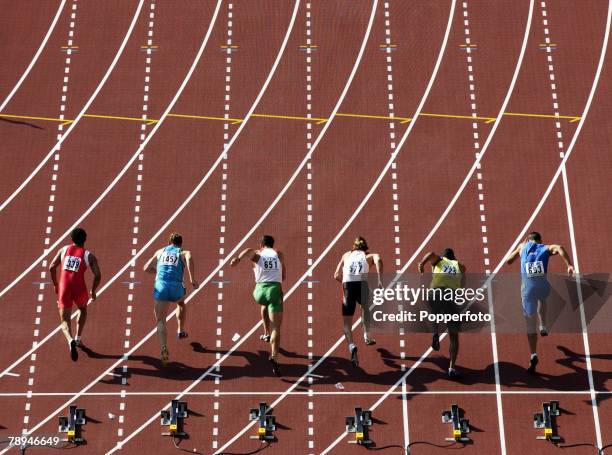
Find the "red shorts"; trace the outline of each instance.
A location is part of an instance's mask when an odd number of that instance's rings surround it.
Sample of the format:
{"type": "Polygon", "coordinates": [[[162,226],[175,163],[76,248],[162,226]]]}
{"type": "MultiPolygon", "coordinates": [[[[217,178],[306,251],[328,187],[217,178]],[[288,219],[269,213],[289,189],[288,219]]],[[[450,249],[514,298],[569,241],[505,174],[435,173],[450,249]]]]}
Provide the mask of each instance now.
{"type": "Polygon", "coordinates": [[[80,288],[67,287],[63,288],[59,288],[58,293],[58,308],[63,309],[71,309],[74,303],[79,308],[86,306],[89,299],[89,294],[86,288],[80,288]]]}

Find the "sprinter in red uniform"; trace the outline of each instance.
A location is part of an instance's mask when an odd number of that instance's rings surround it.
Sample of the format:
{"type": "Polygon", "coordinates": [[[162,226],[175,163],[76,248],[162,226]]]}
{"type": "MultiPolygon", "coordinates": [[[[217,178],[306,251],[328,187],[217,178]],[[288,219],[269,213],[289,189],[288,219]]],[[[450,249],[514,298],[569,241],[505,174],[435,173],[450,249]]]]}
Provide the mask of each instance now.
{"type": "Polygon", "coordinates": [[[87,315],[87,305],[90,295],[92,300],[96,300],[96,290],[101,280],[101,276],[97,261],[94,255],[84,248],[87,235],[84,229],[76,228],[71,233],[72,245],[65,246],[59,250],[53,259],[49,267],[50,273],[58,299],[58,305],[62,330],[69,344],[71,359],[75,362],[78,358],[77,346],[81,344],[81,338],[87,315]],[[73,340],[71,328],[71,316],[73,303],[79,308],[76,336],[73,340]],[[88,293],[85,281],[85,272],[89,267],[94,275],[91,293],[88,293]],[[61,264],[59,283],[57,278],[56,269],[61,264]]]}

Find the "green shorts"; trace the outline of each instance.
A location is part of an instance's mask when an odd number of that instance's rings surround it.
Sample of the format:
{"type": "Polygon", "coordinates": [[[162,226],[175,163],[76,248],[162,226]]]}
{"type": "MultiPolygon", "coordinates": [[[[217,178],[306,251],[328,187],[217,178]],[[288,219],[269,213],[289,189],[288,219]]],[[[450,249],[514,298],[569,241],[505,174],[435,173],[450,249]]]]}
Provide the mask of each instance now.
{"type": "Polygon", "coordinates": [[[264,282],[262,283],[257,283],[253,292],[254,300],[259,304],[267,307],[270,312],[283,312],[283,294],[281,284],[277,282],[264,282]]]}

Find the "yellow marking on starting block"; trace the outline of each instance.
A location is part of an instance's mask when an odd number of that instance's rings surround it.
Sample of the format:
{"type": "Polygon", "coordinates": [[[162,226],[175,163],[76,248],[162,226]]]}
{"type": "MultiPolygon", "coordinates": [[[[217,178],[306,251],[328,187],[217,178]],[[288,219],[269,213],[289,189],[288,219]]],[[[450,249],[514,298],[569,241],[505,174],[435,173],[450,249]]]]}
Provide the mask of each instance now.
{"type": "Polygon", "coordinates": [[[177,424],[170,424],[169,427],[170,432],[176,432],[177,430],[177,424]]]}
{"type": "Polygon", "coordinates": [[[364,433],[362,432],[356,432],[356,440],[359,441],[363,441],[364,439],[364,433]]]}
{"type": "Polygon", "coordinates": [[[548,437],[552,436],[553,432],[552,433],[552,428],[545,428],[544,433],[545,436],[548,437]]]}
{"type": "Polygon", "coordinates": [[[68,438],[74,438],[75,436],[75,430],[68,430],[67,435],[68,438]]]}
{"type": "Polygon", "coordinates": [[[265,436],[266,434],[266,428],[264,427],[259,427],[258,430],[258,434],[261,436],[265,436]]]}
{"type": "Polygon", "coordinates": [[[461,438],[462,435],[461,430],[455,429],[454,428],[453,433],[454,438],[461,438]]]}

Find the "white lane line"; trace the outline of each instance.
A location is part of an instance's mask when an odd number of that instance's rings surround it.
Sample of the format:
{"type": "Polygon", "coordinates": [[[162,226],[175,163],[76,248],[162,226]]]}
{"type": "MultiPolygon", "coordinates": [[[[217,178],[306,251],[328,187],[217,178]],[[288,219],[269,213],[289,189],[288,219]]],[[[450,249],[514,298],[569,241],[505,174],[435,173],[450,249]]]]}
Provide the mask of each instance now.
{"type": "MultiPolygon", "coordinates": [[[[396,147],[396,122],[392,119],[395,115],[393,105],[395,101],[393,71],[393,61],[391,43],[391,20],[390,5],[388,1],[384,1],[384,12],[385,20],[384,24],[385,38],[387,46],[384,56],[385,58],[388,107],[388,115],[391,120],[388,122],[389,130],[389,144],[390,152],[392,155],[396,147]]],[[[400,210],[398,169],[397,168],[397,163],[393,162],[391,166],[391,198],[390,202],[393,215],[393,230],[395,266],[399,268],[401,264],[400,210]]],[[[409,446],[408,401],[406,395],[402,395],[401,406],[402,404],[404,447],[409,446]]],[[[398,335],[400,352],[400,365],[401,371],[405,371],[406,365],[405,363],[406,355],[405,349],[406,341],[404,328],[400,326],[398,335]]],[[[403,311],[403,304],[398,305],[398,311],[403,311]]],[[[402,392],[406,390],[405,383],[402,388],[402,392]]]]}
{"type": "MultiPolygon", "coordinates": [[[[287,395],[294,396],[368,396],[393,395],[398,396],[409,395],[413,396],[424,395],[494,395],[498,392],[494,390],[421,390],[391,391],[387,390],[373,391],[350,391],[346,390],[338,391],[318,391],[310,390],[294,391],[287,395]]],[[[153,391],[139,392],[135,391],[97,392],[87,392],[82,394],[83,397],[102,397],[131,396],[163,396],[174,397],[182,392],[175,389],[175,391],[153,391]]],[[[229,391],[225,392],[205,391],[188,391],[183,396],[277,396],[285,393],[281,391],[229,391]]],[[[539,390],[503,390],[501,395],[591,395],[591,390],[564,390],[543,389],[539,390]]],[[[0,397],[28,397],[32,398],[43,397],[50,397],[71,396],[78,392],[1,392],[0,397]]],[[[595,394],[612,394],[610,390],[596,390],[595,394]]]]}
{"type": "MultiPolygon", "coordinates": [[[[566,168],[565,164],[562,165],[562,178],[568,226],[572,251],[572,257],[577,278],[576,281],[577,293],[579,304],[583,343],[585,351],[585,359],[590,390],[591,392],[591,402],[597,446],[602,447],[602,440],[600,423],[597,400],[592,370],[588,332],[584,310],[584,304],[581,283],[579,262],[575,237],[571,200],[566,168]]],[[[550,46],[546,46],[546,50],[553,110],[555,117],[559,117],[559,103],[556,84],[558,80],[555,76],[553,58],[550,46]]],[[[547,6],[545,1],[540,2],[541,9],[543,30],[545,38],[550,41],[550,26],[546,11],[547,6]]],[[[563,145],[563,133],[561,123],[558,118],[555,122],[557,143],[559,150],[560,158],[564,158],[563,145]]]]}
{"type": "MultiPolygon", "coordinates": [[[[276,71],[287,44],[290,35],[293,28],[299,7],[300,0],[296,0],[292,16],[283,41],[271,70],[255,101],[247,115],[230,142],[230,144],[234,142],[242,130],[248,119],[256,108],[276,71]]],[[[221,4],[221,0],[218,0],[215,10],[205,37],[190,69],[171,104],[164,113],[162,119],[166,116],[182,92],[186,84],[198,63],[215,24],[221,4]]],[[[80,394],[77,394],[64,405],[61,406],[31,429],[28,431],[31,433],[35,431],[64,409],[70,403],[77,399],[80,394]]],[[[98,381],[106,376],[109,371],[113,371],[116,366],[121,362],[121,358],[82,390],[81,394],[85,392],[95,385],[98,381]]],[[[156,332],[154,328],[147,336],[143,338],[128,352],[124,355],[130,355],[134,352],[141,346],[156,332]]],[[[59,326],[47,335],[43,341],[44,343],[60,330],[59,326]]],[[[113,277],[113,281],[128,268],[129,263],[113,277]]],[[[135,256],[137,257],[146,249],[147,245],[135,256]]],[[[153,133],[152,131],[144,142],[149,140],[153,133]]],[[[14,365],[19,363],[24,357],[23,355],[14,365]]],[[[110,285],[108,282],[101,290],[101,291],[110,285]]],[[[216,162],[218,163],[222,157],[222,153],[216,162]]],[[[156,236],[150,240],[149,245],[156,238],[156,236]]],[[[210,175],[214,169],[213,167],[207,175],[210,175]]],[[[34,346],[31,351],[35,350],[38,346],[34,346]]],[[[4,453],[8,449],[4,449],[0,454],[4,453]]],[[[166,320],[170,320],[170,314],[166,320]]],[[[120,442],[117,447],[121,448],[120,442]]],[[[12,366],[6,370],[10,371],[12,366]]],[[[154,129],[158,127],[159,122],[154,129]]],[[[195,196],[194,192],[191,197],[195,196]]]]}
{"type": "MultiPolygon", "coordinates": [[[[138,148],[131,160],[122,172],[125,173],[131,164],[143,151],[145,146],[155,133],[178,99],[185,87],[200,60],[214,26],[222,0],[218,0],[214,13],[203,41],[188,72],[171,102],[159,121],[138,148]]],[[[16,284],[39,262],[44,258],[51,249],[56,247],[62,239],[68,235],[72,229],[78,225],[88,214],[95,206],[91,206],[72,226],[27,269],[14,281],[0,293],[0,297],[16,284]]],[[[139,258],[143,253],[153,242],[162,231],[161,228],[156,235],[145,244],[111,279],[100,288],[98,295],[100,295],[131,266],[131,262],[139,258]]],[[[54,334],[59,332],[61,326],[58,326],[43,339],[38,345],[33,347],[2,372],[0,375],[1,378],[6,372],[11,370],[39,347],[48,341],[54,334]]],[[[106,190],[107,193],[118,181],[123,174],[116,176],[113,182],[106,190]]],[[[103,196],[96,201],[96,205],[100,202],[103,196]]],[[[169,225],[169,221],[164,227],[164,229],[169,225]]],[[[145,0],[141,0],[140,7],[145,0]]]]}
{"type": "MultiPolygon", "coordinates": [[[[128,285],[128,289],[126,307],[124,341],[123,345],[124,349],[128,349],[131,343],[132,321],[134,314],[134,288],[137,280],[135,262],[132,262],[128,275],[124,277],[128,285]]],[[[139,241],[140,209],[142,202],[142,194],[144,163],[144,153],[140,153],[135,184],[132,232],[132,245],[137,245],[139,241]]],[[[123,435],[126,416],[127,401],[126,396],[126,388],[129,375],[128,356],[124,356],[120,368],[121,389],[118,417],[117,437],[121,439],[123,435]]],[[[152,50],[149,46],[146,50],[145,57],[143,85],[143,94],[142,121],[140,129],[140,142],[144,141],[147,127],[147,112],[149,100],[149,91],[151,68],[152,50]]],[[[153,39],[155,20],[155,0],[151,0],[149,7],[149,18],[146,36],[151,47],[153,39]]],[[[133,255],[135,250],[132,250],[133,255]]]]}
{"type": "MultiPolygon", "coordinates": [[[[428,97],[439,70],[444,53],[447,46],[448,40],[452,26],[452,21],[456,5],[456,0],[451,0],[451,5],[444,37],[436,61],[434,68],[423,95],[412,118],[414,119],[409,125],[401,139],[398,146],[383,169],[372,187],[346,223],[309,268],[298,280],[286,295],[286,299],[291,295],[304,279],[321,261],[358,215],[379,185],[402,148],[417,120],[428,97]]],[[[300,384],[328,357],[333,353],[344,340],[344,336],[341,336],[329,350],[314,364],[310,366],[306,373],[296,381],[276,400],[271,405],[272,409],[279,403],[300,384]]],[[[251,428],[255,422],[251,422],[227,442],[219,451],[220,453],[224,450],[251,428]]],[[[352,331],[360,324],[361,317],[352,325],[352,331]]],[[[374,16],[371,16],[370,20],[369,29],[371,27],[374,16]]],[[[374,8],[375,10],[377,2],[375,2],[374,8]]]]}
{"type": "MultiPolygon", "coordinates": [[[[120,46],[104,76],[86,103],[65,133],[58,137],[57,143],[39,163],[23,182],[0,204],[0,212],[4,210],[11,202],[28,184],[38,173],[51,158],[56,150],[63,142],[77,125],[96,97],[105,84],[108,78],[114,69],[117,62],[122,54],[130,36],[134,28],[141,11],[144,0],[140,0],[137,7],[129,27],[120,46]]],[[[57,244],[63,239],[59,238],[57,244]]],[[[5,293],[0,292],[0,297],[5,293]]],[[[56,244],[49,248],[55,248],[56,244]]]]}
{"type": "Polygon", "coordinates": [[[51,35],[52,34],[64,8],[67,0],[62,0],[60,3],[56,13],[44,37],[32,59],[20,78],[11,91],[0,105],[0,112],[2,112],[26,79],[34,66],[45,47],[51,35]]]}
{"type": "MultiPolygon", "coordinates": [[[[57,147],[54,156],[54,160],[51,173],[48,209],[49,214],[46,219],[45,228],[45,235],[43,249],[49,242],[49,235],[51,234],[53,225],[53,217],[52,213],[56,202],[56,193],[61,153],[61,147],[57,147]]],[[[33,345],[37,345],[40,334],[40,328],[43,304],[45,296],[44,292],[45,288],[44,280],[46,276],[47,260],[41,262],[40,276],[41,282],[38,287],[37,304],[33,335],[33,345]]],[[[69,90],[69,77],[71,61],[71,49],[68,48],[63,72],[64,76],[61,90],[59,112],[60,110],[59,118],[63,118],[66,107],[66,102],[69,90]]],[[[77,0],[72,0],[72,10],[67,39],[68,46],[72,45],[77,14],[77,0]]],[[[30,392],[34,388],[36,365],[36,355],[33,354],[30,358],[30,365],[28,371],[27,385],[30,392]]],[[[22,434],[26,434],[32,402],[28,399],[24,406],[24,413],[22,434]]],[[[58,138],[60,135],[64,125],[60,123],[57,126],[58,138]]]]}
{"type": "MultiPolygon", "coordinates": [[[[305,80],[306,92],[306,117],[310,119],[312,115],[312,44],[312,18],[311,3],[307,1],[306,6],[305,20],[306,42],[305,60],[306,70],[305,80]]],[[[307,267],[311,265],[313,252],[312,244],[313,230],[313,181],[312,159],[308,154],[306,181],[306,230],[307,244],[306,259],[307,267]]],[[[313,334],[314,329],[313,322],[314,317],[313,306],[314,291],[313,287],[312,274],[310,274],[307,284],[307,316],[306,320],[307,334],[307,346],[308,360],[312,362],[314,349],[313,334]]],[[[313,455],[315,445],[314,434],[314,424],[315,412],[313,395],[309,394],[306,413],[306,430],[307,444],[310,455],[313,455]]],[[[306,124],[306,152],[310,152],[312,145],[312,133],[313,123],[309,120],[306,124]]],[[[308,377],[309,391],[311,392],[312,377],[308,377]]]]}
{"type": "MultiPolygon", "coordinates": [[[[465,40],[466,62],[471,113],[473,119],[472,124],[473,145],[476,159],[478,159],[480,152],[480,135],[478,129],[478,112],[476,96],[476,80],[474,72],[473,58],[472,54],[468,2],[462,2],[465,40]]],[[[489,312],[491,316],[491,341],[496,393],[496,404],[501,455],[506,455],[505,430],[503,412],[503,403],[501,397],[501,390],[498,352],[495,326],[492,288],[489,287],[487,291],[489,312]]],[[[484,170],[479,162],[476,173],[477,201],[479,207],[480,227],[479,235],[481,239],[485,274],[491,274],[488,242],[488,228],[486,218],[486,189],[484,185],[483,175],[484,170]]]]}
{"type": "MultiPolygon", "coordinates": [[[[229,121],[231,104],[231,86],[232,52],[234,11],[233,3],[229,2],[227,8],[225,61],[226,65],[225,78],[225,99],[224,112],[223,135],[224,151],[229,148],[229,132],[232,122],[229,121]]],[[[219,212],[220,221],[219,232],[219,261],[222,261],[225,251],[225,239],[228,223],[226,205],[228,189],[228,168],[229,164],[227,152],[224,152],[223,157],[221,181],[221,192],[219,212]]],[[[220,364],[215,370],[214,382],[215,386],[211,425],[212,429],[212,449],[217,449],[220,423],[220,408],[221,400],[217,399],[220,393],[220,384],[221,376],[220,364]]],[[[219,269],[218,274],[217,311],[216,344],[216,359],[221,359],[222,339],[223,306],[224,290],[224,269],[219,269]]]]}
{"type": "MultiPolygon", "coordinates": [[[[524,237],[527,231],[539,213],[544,204],[557,181],[561,173],[562,168],[570,157],[581,130],[588,115],[598,85],[606,55],[609,39],[610,27],[612,20],[612,0],[609,0],[605,32],[598,64],[594,79],[583,113],[568,149],[557,171],[551,180],[547,189],[532,214],[519,233],[490,276],[482,287],[489,286],[491,281],[503,266],[505,262],[505,258],[513,251],[516,246],[524,237]]],[[[430,348],[424,352],[424,353],[404,376],[404,377],[388,390],[389,394],[393,393],[403,378],[411,374],[433,350],[430,348]]],[[[590,387],[589,393],[592,399],[598,393],[590,387]]],[[[334,447],[344,437],[346,431],[333,444],[334,447]]],[[[387,396],[383,396],[375,405],[376,408],[387,396]]],[[[533,10],[533,1],[531,1],[530,8],[530,17],[533,10]]],[[[527,35],[526,33],[522,53],[524,53],[527,35]]],[[[402,270],[407,269],[410,264],[408,261],[402,270]]],[[[411,260],[414,260],[415,255],[411,260]]],[[[441,338],[446,335],[446,332],[441,338]]]]}

